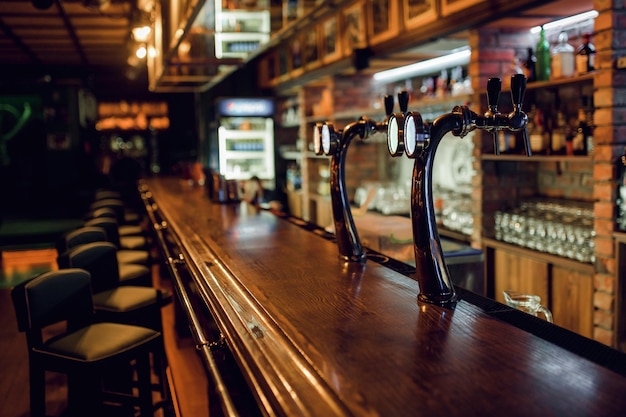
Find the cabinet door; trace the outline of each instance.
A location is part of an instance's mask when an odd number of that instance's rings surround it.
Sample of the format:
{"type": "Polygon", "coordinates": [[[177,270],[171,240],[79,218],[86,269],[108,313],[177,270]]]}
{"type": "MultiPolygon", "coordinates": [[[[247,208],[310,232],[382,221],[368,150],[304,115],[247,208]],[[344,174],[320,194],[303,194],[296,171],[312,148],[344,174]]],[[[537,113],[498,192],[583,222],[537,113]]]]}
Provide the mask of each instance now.
{"type": "Polygon", "coordinates": [[[536,260],[526,257],[501,249],[494,249],[495,295],[495,299],[500,302],[504,302],[504,298],[502,292],[505,290],[513,290],[529,294],[538,295],[544,304],[548,302],[548,274],[549,268],[546,262],[536,260]]]}
{"type": "Polygon", "coordinates": [[[590,338],[593,336],[593,276],[561,267],[553,266],[552,271],[552,299],[551,308],[554,318],[555,324],[590,338]]]}

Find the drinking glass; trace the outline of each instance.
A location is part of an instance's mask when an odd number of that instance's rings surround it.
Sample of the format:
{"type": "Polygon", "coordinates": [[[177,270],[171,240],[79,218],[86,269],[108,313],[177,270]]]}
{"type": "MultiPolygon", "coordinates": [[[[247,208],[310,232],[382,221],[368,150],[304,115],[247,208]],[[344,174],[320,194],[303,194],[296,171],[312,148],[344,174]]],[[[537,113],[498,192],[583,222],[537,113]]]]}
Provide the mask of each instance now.
{"type": "Polygon", "coordinates": [[[506,304],[509,306],[521,311],[525,312],[534,316],[538,316],[538,312],[542,314],[548,322],[553,323],[553,318],[551,312],[545,307],[541,305],[541,299],[538,295],[525,294],[511,290],[505,290],[503,292],[506,304]]]}

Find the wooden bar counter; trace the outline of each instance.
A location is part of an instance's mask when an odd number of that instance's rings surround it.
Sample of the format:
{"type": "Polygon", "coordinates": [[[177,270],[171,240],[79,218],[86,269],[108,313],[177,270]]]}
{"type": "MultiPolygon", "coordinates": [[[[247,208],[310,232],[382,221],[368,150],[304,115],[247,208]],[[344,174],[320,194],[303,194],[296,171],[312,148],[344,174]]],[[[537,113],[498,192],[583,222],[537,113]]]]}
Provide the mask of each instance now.
{"type": "MultiPolygon", "coordinates": [[[[340,262],[336,245],[318,230],[242,203],[220,204],[211,202],[205,190],[177,179],[153,178],[141,185],[144,200],[155,222],[155,229],[176,247],[168,256],[169,263],[189,268],[192,292],[180,295],[183,304],[189,304],[188,297],[196,297],[212,317],[256,401],[253,408],[264,416],[626,416],[626,355],[475,294],[459,290],[460,300],[454,310],[417,303],[418,285],[411,277],[371,257],[364,266],[340,262]]],[[[225,414],[239,415],[236,397],[222,407],[225,414]]],[[[199,349],[214,350],[217,340],[198,340],[199,349]]]]}

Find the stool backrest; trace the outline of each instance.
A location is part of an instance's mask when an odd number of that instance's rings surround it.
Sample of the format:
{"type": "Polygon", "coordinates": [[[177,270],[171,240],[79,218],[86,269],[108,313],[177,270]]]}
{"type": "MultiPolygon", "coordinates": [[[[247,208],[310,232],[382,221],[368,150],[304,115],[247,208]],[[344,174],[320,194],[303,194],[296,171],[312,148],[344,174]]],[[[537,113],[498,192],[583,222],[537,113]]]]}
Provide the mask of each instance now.
{"type": "Polygon", "coordinates": [[[84,223],[84,226],[93,227],[99,227],[105,230],[106,236],[106,241],[113,243],[119,250],[120,246],[120,237],[119,232],[118,223],[115,219],[103,217],[94,218],[84,223]]]}
{"type": "Polygon", "coordinates": [[[118,221],[122,221],[124,217],[125,207],[124,203],[121,199],[111,198],[105,198],[107,199],[97,200],[91,203],[90,208],[93,211],[102,208],[108,208],[114,210],[116,214],[118,221]]]}
{"type": "Polygon", "coordinates": [[[89,272],[91,276],[93,293],[96,293],[115,288],[119,285],[119,267],[116,254],[117,249],[111,242],[95,242],[81,245],[69,250],[63,256],[67,258],[64,266],[71,268],[80,268],[89,272]]]}
{"type": "Polygon", "coordinates": [[[74,230],[70,232],[66,235],[64,240],[65,244],[65,250],[74,248],[83,244],[97,242],[107,242],[107,237],[105,229],[101,227],[91,226],[86,226],[74,230]]]}
{"type": "Polygon", "coordinates": [[[33,346],[42,343],[42,329],[47,326],[67,320],[69,328],[78,328],[92,321],[94,310],[91,289],[91,277],[87,271],[80,269],[64,269],[39,274],[17,285],[12,289],[11,294],[19,330],[26,333],[29,345],[33,346]]]}

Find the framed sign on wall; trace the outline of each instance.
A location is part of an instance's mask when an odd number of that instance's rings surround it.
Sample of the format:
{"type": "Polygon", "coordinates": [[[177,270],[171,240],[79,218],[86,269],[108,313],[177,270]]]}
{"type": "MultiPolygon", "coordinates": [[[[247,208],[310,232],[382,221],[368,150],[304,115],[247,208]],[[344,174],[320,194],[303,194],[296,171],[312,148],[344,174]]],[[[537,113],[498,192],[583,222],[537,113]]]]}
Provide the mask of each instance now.
{"type": "Polygon", "coordinates": [[[482,0],[441,0],[442,14],[444,17],[449,15],[468,8],[472,6],[482,2],[482,0]]]}
{"type": "Polygon", "coordinates": [[[399,19],[398,0],[372,0],[367,2],[367,19],[368,23],[367,28],[369,41],[372,46],[392,38],[398,34],[399,30],[399,19]]]}
{"type": "Polygon", "coordinates": [[[347,55],[351,54],[354,50],[367,47],[367,37],[365,13],[364,2],[359,2],[342,10],[343,26],[343,42],[344,54],[347,55]]]}
{"type": "Polygon", "coordinates": [[[403,0],[404,12],[405,19],[404,21],[406,29],[412,29],[419,26],[436,20],[438,16],[437,7],[437,0],[403,0]]]}
{"type": "Polygon", "coordinates": [[[335,15],[325,21],[321,24],[322,40],[322,60],[326,63],[338,60],[341,56],[340,40],[339,38],[340,22],[338,16],[335,15]]]}

